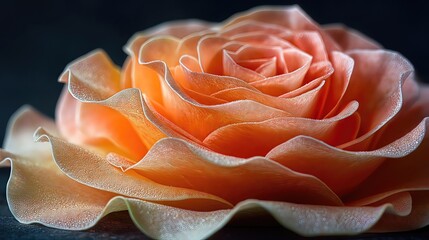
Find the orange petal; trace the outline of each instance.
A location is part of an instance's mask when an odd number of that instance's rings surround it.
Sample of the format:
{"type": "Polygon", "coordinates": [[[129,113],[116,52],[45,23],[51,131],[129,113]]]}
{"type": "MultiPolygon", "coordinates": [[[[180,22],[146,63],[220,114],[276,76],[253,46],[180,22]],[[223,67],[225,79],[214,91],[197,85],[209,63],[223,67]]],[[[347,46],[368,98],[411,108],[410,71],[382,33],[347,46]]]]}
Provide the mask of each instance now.
{"type": "Polygon", "coordinates": [[[429,191],[417,191],[412,193],[412,208],[411,213],[405,216],[389,213],[384,214],[377,224],[369,231],[373,232],[384,232],[403,231],[407,231],[416,229],[424,227],[429,225],[429,191]]]}
{"type": "Polygon", "coordinates": [[[203,144],[214,151],[229,155],[242,157],[263,156],[276,146],[290,139],[299,135],[310,136],[328,143],[334,146],[349,141],[355,137],[359,128],[360,120],[359,116],[354,114],[358,105],[356,102],[351,104],[338,115],[331,119],[317,120],[302,118],[294,118],[290,117],[284,118],[274,118],[260,122],[250,122],[227,125],[212,132],[204,139],[203,144]]]}
{"type": "Polygon", "coordinates": [[[158,60],[166,62],[167,66],[173,67],[177,65],[179,61],[180,55],[178,55],[179,39],[171,37],[165,37],[160,36],[158,37],[154,37],[144,42],[140,48],[139,55],[139,62],[147,62],[154,61],[158,60]]]}
{"type": "MultiPolygon", "coordinates": [[[[427,173],[429,169],[429,162],[427,158],[427,150],[429,146],[429,133],[427,132],[429,125],[429,118],[426,118],[412,131],[407,135],[416,135],[408,137],[410,141],[421,142],[411,138],[425,137],[419,147],[406,156],[402,156],[398,159],[388,159],[369,177],[354,191],[347,197],[347,201],[359,204],[362,202],[372,201],[372,199],[378,199],[398,192],[422,190],[429,190],[429,177],[427,173]]],[[[412,144],[415,145],[415,142],[409,142],[408,145],[412,144]]]]}
{"type": "Polygon", "coordinates": [[[273,24],[252,20],[242,20],[242,21],[225,26],[223,26],[219,31],[220,35],[227,37],[235,38],[235,36],[240,36],[250,34],[265,34],[265,37],[279,36],[283,36],[292,34],[292,31],[283,27],[273,24]]]}
{"type": "Polygon", "coordinates": [[[325,61],[329,60],[328,55],[325,44],[321,35],[319,32],[311,31],[299,31],[287,36],[286,35],[286,39],[298,48],[303,51],[312,56],[314,62],[325,61]]]}
{"type": "Polygon", "coordinates": [[[210,95],[216,92],[236,87],[241,87],[250,89],[258,91],[243,80],[227,76],[216,75],[208,73],[202,73],[199,69],[198,63],[196,59],[188,56],[185,56],[180,59],[181,65],[180,74],[174,74],[174,79],[183,87],[203,94],[210,95]]]}
{"type": "Polygon", "coordinates": [[[418,125],[423,118],[429,116],[429,86],[420,84],[413,80],[415,78],[408,78],[403,85],[402,88],[404,103],[399,113],[381,129],[377,132],[371,145],[374,147],[379,147],[384,146],[406,134],[418,125]]]}
{"type": "Polygon", "coordinates": [[[250,85],[269,95],[278,96],[294,90],[302,86],[306,74],[310,66],[312,60],[311,56],[292,48],[283,51],[287,67],[289,72],[284,74],[279,75],[262,79],[258,81],[251,82],[250,85]]]}
{"type": "Polygon", "coordinates": [[[161,83],[165,92],[163,100],[164,110],[161,114],[178,126],[198,139],[202,139],[217,128],[233,123],[255,121],[263,121],[277,116],[279,117],[287,114],[283,111],[270,107],[261,104],[253,101],[247,100],[238,101],[219,105],[208,106],[199,104],[185,95],[178,85],[175,82],[166,66],[163,62],[154,62],[144,64],[157,72],[159,76],[163,77],[161,83]]]}
{"type": "Polygon", "coordinates": [[[133,170],[154,181],[161,184],[206,192],[221,197],[234,204],[246,199],[267,199],[275,201],[282,201],[312,204],[335,205],[341,205],[339,198],[319,180],[309,175],[305,175],[294,172],[270,160],[263,158],[242,159],[221,155],[194,145],[182,140],[170,138],[166,138],[155,144],[144,158],[135,165],[129,166],[129,162],[117,154],[108,156],[109,161],[121,167],[127,172],[133,170]]]}
{"type": "Polygon", "coordinates": [[[57,117],[57,124],[62,134],[67,140],[76,144],[96,147],[100,153],[116,152],[127,156],[133,159],[140,159],[146,153],[147,149],[143,144],[136,132],[127,119],[118,112],[107,107],[95,104],[78,102],[68,91],[66,86],[63,90],[56,113],[57,117]]]}
{"type": "Polygon", "coordinates": [[[0,150],[0,160],[6,158],[10,160],[12,165],[11,176],[8,183],[7,190],[7,195],[9,207],[15,218],[23,223],[40,223],[52,227],[70,229],[80,229],[95,220],[113,195],[109,193],[91,188],[74,181],[62,173],[53,160],[49,144],[33,142],[33,133],[40,125],[53,132],[57,132],[53,121],[41,115],[28,107],[23,107],[15,113],[10,122],[5,146],[5,150],[13,153],[10,153],[0,150]]]}
{"type": "Polygon", "coordinates": [[[71,144],[61,139],[51,136],[42,129],[39,129],[35,134],[37,141],[44,142],[49,141],[52,147],[52,153],[55,162],[61,170],[68,176],[76,181],[93,188],[135,198],[184,207],[184,208],[206,210],[223,208],[228,207],[229,203],[218,197],[208,194],[188,189],[171,187],[158,184],[146,178],[134,174],[130,172],[125,173],[116,170],[102,157],[81,147],[71,144]],[[194,204],[185,203],[188,199],[194,204]],[[95,168],[97,172],[92,172],[95,168]]]}
{"type": "Polygon", "coordinates": [[[356,49],[381,49],[382,47],[380,44],[359,32],[353,29],[349,28],[344,25],[340,24],[334,24],[328,25],[323,26],[323,30],[341,47],[341,51],[346,51],[356,49]]]}
{"type": "Polygon", "coordinates": [[[328,80],[328,84],[326,100],[323,106],[324,112],[322,112],[322,116],[329,118],[335,114],[338,109],[340,102],[346,92],[349,85],[350,80],[354,66],[354,62],[353,59],[343,53],[334,51],[330,55],[332,66],[335,70],[328,80]]]}
{"type": "Polygon", "coordinates": [[[286,28],[286,30],[299,31],[317,31],[321,36],[327,48],[328,52],[335,50],[339,50],[338,45],[325,33],[323,31],[318,24],[307,15],[300,7],[295,5],[296,6],[284,7],[262,7],[251,9],[247,11],[239,13],[231,17],[229,20],[225,21],[225,28],[227,28],[246,21],[252,21],[261,22],[265,24],[274,24],[286,28]]]}
{"type": "MultiPolygon", "coordinates": [[[[425,120],[422,123],[406,135],[401,138],[382,148],[372,151],[357,152],[351,151],[346,151],[328,146],[324,143],[308,137],[296,137],[276,147],[265,156],[270,158],[295,171],[313,175],[317,177],[327,184],[334,192],[341,196],[352,191],[360,195],[364,194],[367,190],[354,191],[354,188],[360,184],[380,166],[379,170],[386,171],[385,180],[382,182],[390,182],[392,178],[392,172],[383,166],[379,165],[383,163],[384,158],[401,158],[414,151],[423,140],[426,127],[425,120]]],[[[374,191],[369,196],[381,191],[382,189],[378,187],[375,188],[371,187],[374,191]]],[[[374,181],[368,180],[368,186],[376,185],[374,181]]],[[[401,170],[405,174],[408,167],[404,166],[401,170]]],[[[397,178],[400,181],[405,177],[397,178]]],[[[390,159],[395,163],[396,159],[390,159]]],[[[426,169],[422,167],[422,172],[426,169]]],[[[356,197],[352,199],[360,199],[356,197]]],[[[405,183],[408,181],[401,181],[405,183]]]]}
{"type": "Polygon", "coordinates": [[[236,101],[244,99],[252,100],[274,108],[280,109],[290,114],[288,116],[301,117],[306,117],[311,118],[313,115],[321,89],[325,82],[323,81],[318,82],[314,81],[305,86],[307,91],[297,96],[289,98],[279,97],[275,97],[258,92],[250,90],[246,88],[238,87],[225,90],[217,92],[211,95],[217,98],[223,99],[227,101],[236,101]]]}
{"type": "Polygon", "coordinates": [[[355,63],[353,72],[346,92],[341,100],[340,106],[350,101],[355,100],[360,103],[359,113],[363,118],[358,138],[346,144],[338,147],[356,150],[368,149],[371,139],[370,137],[396,115],[399,111],[402,105],[402,85],[409,76],[410,78],[413,69],[410,63],[400,55],[396,53],[383,50],[355,50],[348,53],[353,59],[355,63]]]}
{"type": "Polygon", "coordinates": [[[212,24],[207,22],[196,20],[185,20],[179,21],[167,22],[138,33],[134,34],[127,43],[124,47],[124,49],[129,55],[133,57],[137,56],[143,43],[153,36],[159,36],[166,35],[181,39],[185,37],[194,33],[207,30],[211,28],[212,24]]]}

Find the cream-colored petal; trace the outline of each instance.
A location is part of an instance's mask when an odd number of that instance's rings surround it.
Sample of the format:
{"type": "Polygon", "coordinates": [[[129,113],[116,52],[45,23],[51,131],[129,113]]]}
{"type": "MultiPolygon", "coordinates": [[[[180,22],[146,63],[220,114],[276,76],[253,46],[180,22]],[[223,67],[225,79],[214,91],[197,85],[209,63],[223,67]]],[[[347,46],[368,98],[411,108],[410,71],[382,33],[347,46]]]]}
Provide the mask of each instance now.
{"type": "Polygon", "coordinates": [[[91,95],[95,98],[108,98],[120,90],[121,81],[120,80],[120,71],[118,67],[114,65],[111,60],[103,50],[95,50],[79,58],[67,65],[64,71],[59,78],[59,81],[65,83],[73,80],[76,84],[73,86],[77,92],[84,88],[91,91],[91,95]]]}
{"type": "Polygon", "coordinates": [[[39,128],[35,135],[38,142],[45,142],[49,141],[52,147],[52,154],[55,162],[61,170],[69,177],[78,182],[93,188],[135,198],[164,203],[169,205],[178,206],[185,208],[203,210],[225,208],[230,204],[218,197],[208,194],[188,189],[171,187],[159,184],[141,176],[129,172],[125,173],[117,170],[110,165],[106,159],[81,147],[69,143],[59,138],[51,136],[42,129],[39,128]]]}
{"type": "Polygon", "coordinates": [[[334,207],[314,205],[305,205],[282,202],[276,202],[252,200],[248,200],[240,203],[232,210],[224,210],[209,212],[195,212],[131,199],[127,201],[131,216],[138,227],[150,236],[159,239],[206,239],[227,224],[235,215],[247,216],[255,221],[265,218],[268,213],[283,226],[303,236],[344,235],[353,235],[365,232],[376,224],[382,215],[387,213],[398,214],[391,203],[387,203],[376,207],[334,207]]]}
{"type": "Polygon", "coordinates": [[[63,174],[53,160],[49,144],[33,142],[33,133],[38,127],[42,126],[53,132],[57,132],[54,122],[28,107],[23,107],[15,113],[11,120],[8,128],[7,139],[4,150],[0,150],[0,159],[4,162],[11,162],[11,175],[7,187],[7,198],[10,210],[16,219],[23,223],[39,223],[53,227],[67,229],[80,229],[96,219],[113,194],[88,187],[74,181],[63,174]]]}

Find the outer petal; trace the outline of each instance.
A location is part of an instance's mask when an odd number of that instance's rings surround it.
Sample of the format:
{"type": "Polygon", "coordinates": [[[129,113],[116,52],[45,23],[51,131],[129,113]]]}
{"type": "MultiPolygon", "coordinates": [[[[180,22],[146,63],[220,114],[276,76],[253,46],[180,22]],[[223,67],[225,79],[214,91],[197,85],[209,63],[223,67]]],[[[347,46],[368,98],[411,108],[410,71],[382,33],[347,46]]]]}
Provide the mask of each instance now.
{"type": "MultiPolygon", "coordinates": [[[[383,163],[385,158],[402,158],[415,151],[424,139],[427,126],[426,120],[420,123],[417,127],[401,138],[379,149],[372,151],[363,151],[359,152],[353,151],[346,151],[336,148],[331,147],[322,142],[306,137],[297,137],[286,142],[278,146],[268,153],[267,157],[276,161],[287,167],[296,171],[313,175],[317,177],[327,184],[333,191],[339,195],[343,195],[352,191],[358,193],[353,189],[360,184],[378,168],[385,169],[384,166],[379,165],[383,163]]],[[[386,168],[386,173],[384,182],[391,179],[391,173],[386,168]]],[[[381,189],[375,188],[372,194],[376,194],[381,189]]],[[[409,168],[404,165],[402,170],[409,168]]],[[[408,177],[397,178],[403,180],[408,177]]],[[[398,160],[391,159],[392,163],[398,160]]],[[[374,181],[369,181],[370,186],[374,181]]]]}
{"type": "Polygon", "coordinates": [[[318,32],[321,36],[327,48],[328,52],[335,50],[339,50],[339,46],[325,33],[321,29],[319,25],[313,20],[298,6],[292,6],[290,7],[262,7],[251,9],[245,12],[240,13],[233,15],[230,19],[226,20],[224,26],[229,27],[244,21],[257,21],[262,22],[268,24],[275,24],[287,28],[288,30],[299,31],[314,31],[318,32]]]}
{"type": "MultiPolygon", "coordinates": [[[[118,78],[103,78],[108,74],[109,70],[105,68],[96,68],[97,74],[92,74],[88,66],[94,62],[97,67],[98,61],[105,62],[107,56],[101,52],[95,52],[76,60],[65,72],[59,80],[68,83],[68,88],[69,94],[65,92],[58,108],[58,119],[64,132],[75,131],[73,124],[76,113],[73,109],[85,104],[96,104],[95,108],[112,114],[107,114],[99,121],[106,122],[115,123],[114,119],[121,121],[121,127],[128,137],[133,138],[133,129],[129,129],[130,122],[146,148],[150,148],[157,140],[164,136],[164,133],[153,122],[149,108],[143,100],[141,93],[136,89],[128,89],[120,92],[100,91],[102,88],[110,89],[112,84],[121,80],[118,78]],[[111,108],[118,112],[113,112],[106,108],[111,108]],[[73,100],[70,96],[71,95],[79,101],[73,100]],[[124,119],[118,114],[122,114],[127,119],[124,119]],[[76,75],[81,77],[77,78],[76,75]]],[[[115,137],[117,129],[109,128],[100,129],[108,136],[115,137]]],[[[100,127],[92,119],[89,124],[96,129],[100,127]]],[[[123,143],[128,139],[120,138],[123,143]]],[[[138,140],[134,142],[138,143],[138,140]]]]}
{"type": "Polygon", "coordinates": [[[178,38],[183,38],[194,33],[210,29],[214,25],[211,23],[205,22],[198,20],[184,20],[186,21],[181,21],[167,22],[154,27],[144,31],[137,33],[132,36],[128,42],[124,47],[125,52],[132,56],[137,56],[139,52],[141,47],[145,41],[154,36],[158,36],[167,35],[178,38]]]}
{"type": "Polygon", "coordinates": [[[246,199],[258,199],[327,205],[342,205],[341,200],[322,182],[312,176],[294,172],[266,158],[241,159],[223,155],[202,148],[180,139],[166,138],[156,143],[142,160],[134,165],[122,157],[114,154],[109,155],[107,159],[114,165],[118,166],[128,172],[133,170],[154,181],[166,185],[198,190],[219,196],[235,204],[246,199]]]}
{"type": "Polygon", "coordinates": [[[408,155],[398,159],[388,159],[360,185],[351,193],[345,199],[352,204],[364,204],[375,199],[380,199],[395,193],[407,191],[414,191],[429,190],[429,178],[428,174],[429,168],[429,160],[427,156],[427,150],[429,147],[429,118],[427,118],[419,124],[420,125],[409,134],[425,137],[419,147],[408,155]]]}
{"type": "Polygon", "coordinates": [[[128,201],[132,218],[142,231],[155,238],[162,239],[205,239],[221,228],[232,218],[236,215],[245,215],[256,220],[259,224],[266,219],[266,212],[270,215],[282,225],[291,230],[304,236],[337,235],[350,235],[364,232],[371,228],[379,220],[381,216],[387,212],[393,215],[402,215],[402,211],[397,211],[394,207],[394,203],[388,203],[375,207],[335,207],[312,205],[304,205],[288,203],[264,201],[250,200],[242,202],[236,206],[233,210],[224,210],[208,212],[196,212],[135,200],[128,201]],[[137,214],[139,213],[150,213],[148,214],[137,214]]]}
{"type": "Polygon", "coordinates": [[[10,210],[17,220],[24,223],[31,223],[36,222],[52,227],[68,229],[80,229],[90,224],[100,215],[104,207],[113,195],[110,193],[91,188],[74,181],[63,174],[52,159],[49,144],[43,143],[33,143],[32,138],[33,133],[38,126],[43,126],[56,133],[54,122],[26,107],[19,110],[12,119],[5,148],[8,152],[0,150],[0,157],[2,160],[6,158],[12,162],[11,176],[8,183],[7,190],[7,197],[10,210]]]}
{"type": "Polygon", "coordinates": [[[326,25],[322,27],[325,32],[340,46],[342,51],[346,51],[356,49],[381,49],[382,47],[381,45],[368,37],[357,31],[340,24],[334,24],[330,25],[326,25]]]}
{"type": "Polygon", "coordinates": [[[115,193],[121,195],[178,206],[183,208],[203,210],[225,208],[230,204],[218,197],[188,189],[177,188],[161,185],[141,176],[137,176],[131,173],[124,173],[116,170],[102,157],[92,152],[72,144],[68,143],[61,139],[51,136],[42,129],[39,129],[35,134],[37,140],[42,142],[49,141],[52,147],[52,154],[57,165],[66,175],[80,183],[84,184],[93,188],[115,193]]]}
{"type": "Polygon", "coordinates": [[[359,113],[362,117],[362,123],[358,138],[339,147],[354,150],[359,150],[368,149],[371,140],[370,137],[396,115],[399,111],[403,103],[402,90],[402,85],[411,74],[413,71],[412,65],[404,58],[400,55],[396,53],[383,50],[357,50],[347,53],[354,59],[355,65],[348,88],[341,100],[340,106],[356,99],[360,104],[359,113]]]}

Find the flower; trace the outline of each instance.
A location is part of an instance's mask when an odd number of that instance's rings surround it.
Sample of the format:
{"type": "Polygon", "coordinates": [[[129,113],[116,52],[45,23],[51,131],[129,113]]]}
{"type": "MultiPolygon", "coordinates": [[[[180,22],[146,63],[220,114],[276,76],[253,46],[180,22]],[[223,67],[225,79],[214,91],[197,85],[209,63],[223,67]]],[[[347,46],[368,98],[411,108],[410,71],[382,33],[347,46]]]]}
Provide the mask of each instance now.
{"type": "Polygon", "coordinates": [[[273,8],[257,8],[234,16],[220,24],[192,21],[169,23],[135,34],[124,49],[129,55],[122,70],[115,66],[103,51],[97,50],[71,63],[59,78],[66,85],[59,100],[55,123],[29,107],[23,107],[11,119],[4,148],[0,153],[4,165],[10,162],[12,167],[7,193],[9,207],[17,220],[24,223],[39,223],[51,227],[77,230],[91,228],[107,213],[127,210],[135,224],[149,236],[162,239],[197,239],[209,237],[238,213],[245,212],[241,217],[251,217],[265,212],[271,215],[283,226],[305,236],[350,234],[417,229],[429,224],[429,161],[425,153],[428,149],[429,88],[416,81],[411,64],[399,54],[385,49],[360,33],[340,25],[319,26],[297,6],[273,8]]]}

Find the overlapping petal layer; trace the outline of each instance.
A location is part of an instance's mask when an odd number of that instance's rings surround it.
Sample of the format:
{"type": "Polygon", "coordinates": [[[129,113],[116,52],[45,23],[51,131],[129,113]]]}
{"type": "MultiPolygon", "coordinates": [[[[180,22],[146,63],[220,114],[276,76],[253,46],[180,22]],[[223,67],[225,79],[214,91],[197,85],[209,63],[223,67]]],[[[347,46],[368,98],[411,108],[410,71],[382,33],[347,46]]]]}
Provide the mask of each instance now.
{"type": "Polygon", "coordinates": [[[11,164],[12,170],[8,188],[8,201],[11,211],[18,220],[25,223],[37,222],[52,227],[77,230],[90,228],[109,212],[127,210],[137,226],[150,237],[164,239],[199,239],[208,237],[234,218],[257,218],[270,216],[283,226],[304,236],[354,234],[369,231],[391,231],[415,229],[429,224],[428,204],[429,162],[426,155],[429,144],[429,87],[416,82],[411,64],[399,54],[382,49],[378,44],[355,31],[339,25],[319,26],[298,7],[254,9],[228,19],[222,25],[195,21],[183,21],[159,26],[134,35],[125,48],[129,56],[121,72],[103,51],[94,51],[68,65],[59,80],[66,84],[59,102],[55,123],[29,108],[20,109],[10,122],[4,146],[0,153],[2,167],[11,164]]]}

